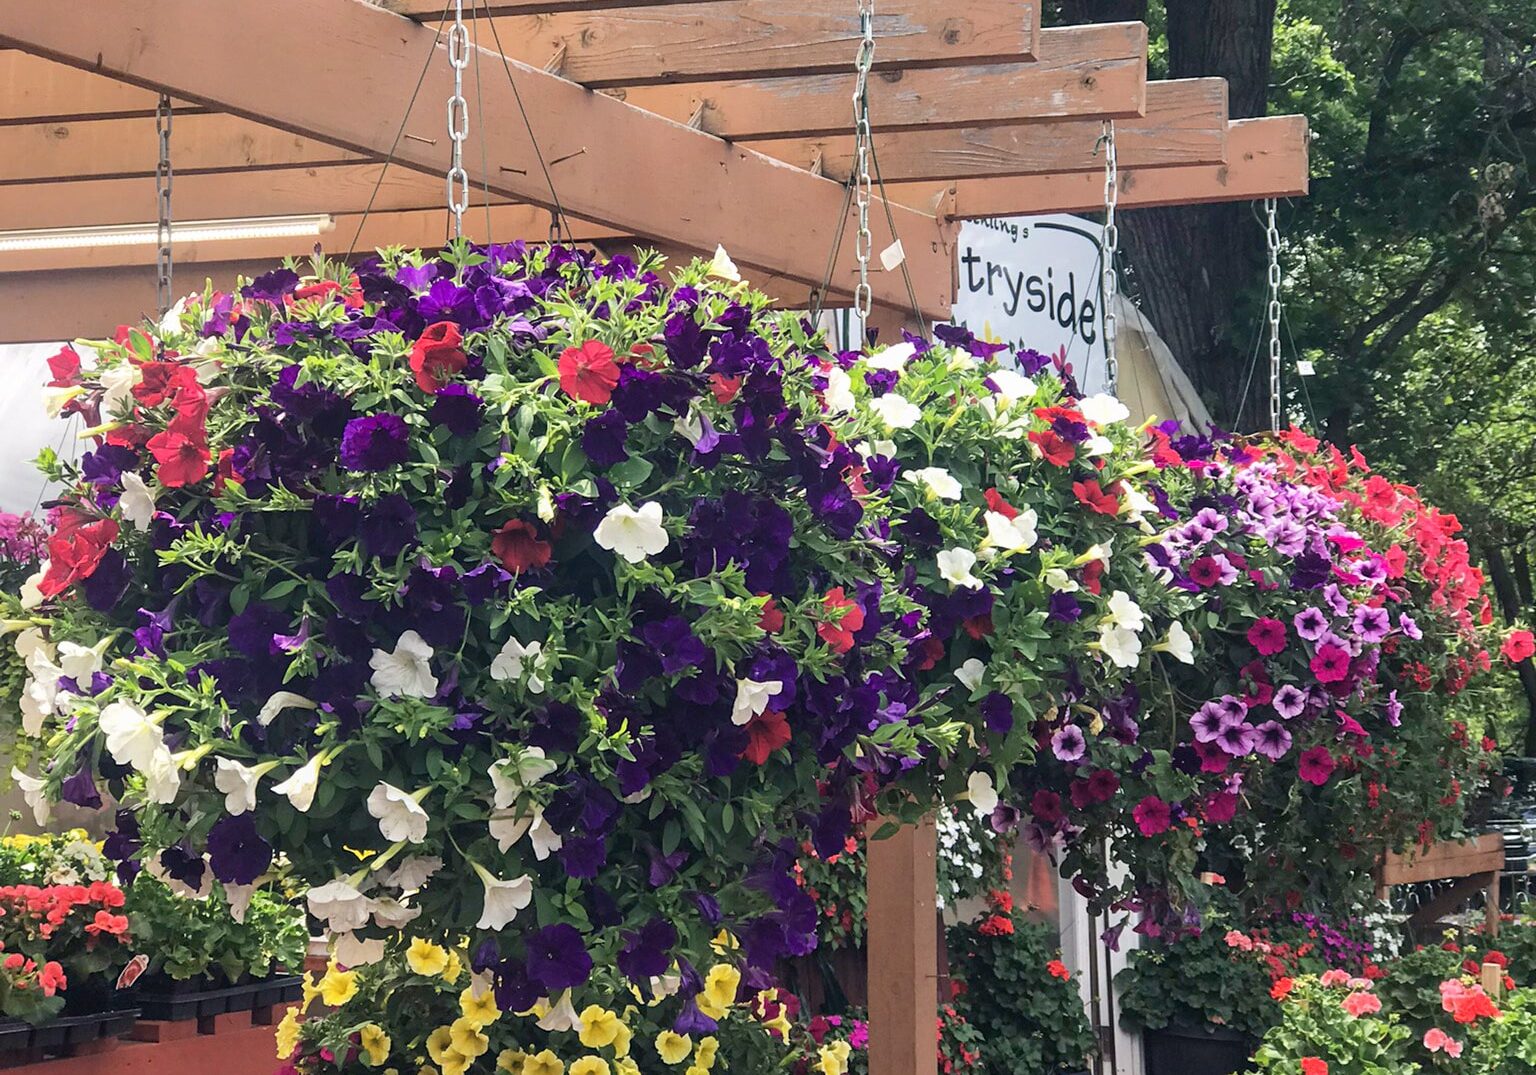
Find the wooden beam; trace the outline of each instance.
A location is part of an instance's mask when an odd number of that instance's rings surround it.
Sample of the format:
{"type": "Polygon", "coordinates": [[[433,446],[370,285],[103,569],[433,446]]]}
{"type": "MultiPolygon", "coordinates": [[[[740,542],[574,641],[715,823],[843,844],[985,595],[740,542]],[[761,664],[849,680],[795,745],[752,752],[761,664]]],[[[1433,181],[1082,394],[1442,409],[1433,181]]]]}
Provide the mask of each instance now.
{"type": "MultiPolygon", "coordinates": [[[[875,147],[879,170],[886,182],[919,181],[962,177],[1052,174],[1070,172],[1102,172],[1105,160],[1099,144],[1103,129],[1101,121],[1072,121],[1056,123],[876,134],[875,147]]],[[[1116,122],[1117,153],[1122,168],[1135,169],[1224,162],[1226,149],[1227,89],[1224,79],[1191,79],[1148,84],[1146,116],[1116,122]]],[[[818,161],[824,173],[843,182],[854,166],[854,147],[851,135],[837,137],[755,142],[753,147],[792,164],[808,167],[818,161]]]]}
{"type": "MultiPolygon", "coordinates": [[[[158,101],[158,93],[69,67],[13,49],[0,49],[0,124],[65,121],[113,116],[154,116],[158,101]]],[[[203,110],[179,101],[172,101],[177,113],[203,110]]]]}
{"type": "Polygon", "coordinates": [[[888,840],[868,840],[867,923],[870,1036],[869,1051],[870,1075],[935,1075],[937,1061],[934,1032],[937,1016],[936,833],[932,818],[914,826],[903,826],[888,840]]]}
{"type": "MultiPolygon", "coordinates": [[[[173,245],[176,279],[191,285],[204,279],[198,263],[232,261],[277,264],[286,256],[305,253],[305,245],[316,246],[332,257],[344,256],[353,250],[362,256],[386,245],[428,250],[441,246],[449,236],[449,219],[445,208],[370,213],[365,221],[360,213],[334,216],[332,227],[315,239],[267,238],[226,241],[175,241],[173,245]]],[[[154,262],[155,246],[151,243],[33,251],[0,251],[0,273],[142,267],[154,262]]],[[[547,241],[550,221],[548,211],[528,205],[504,204],[490,207],[474,206],[464,217],[464,236],[478,242],[547,241]]],[[[572,219],[573,240],[578,243],[608,242],[623,237],[611,229],[572,219]]]]}
{"type": "MultiPolygon", "coordinates": [[[[496,20],[495,37],[486,25],[473,30],[481,47],[493,48],[497,39],[508,56],[592,88],[850,71],[861,34],[856,5],[827,4],[821,0],[715,0],[681,7],[652,7],[515,17],[496,20]]],[[[876,7],[874,27],[877,42],[874,65],[877,70],[1028,60],[1038,55],[1039,0],[969,0],[959,8],[948,0],[885,0],[876,7]]]]}
{"type": "MultiPolygon", "coordinates": [[[[445,44],[434,31],[356,0],[270,0],[262,6],[260,33],[249,25],[250,9],[238,0],[75,0],[68,21],[37,4],[0,6],[0,42],[364,154],[383,155],[396,140],[400,114],[377,103],[397,101],[420,78],[422,84],[404,133],[425,130],[432,143],[402,137],[394,150],[399,164],[434,175],[446,175],[450,157],[440,109],[452,86],[445,44]]],[[[510,68],[567,212],[645,239],[666,239],[703,253],[722,243],[742,266],[780,273],[809,285],[819,284],[837,235],[850,224],[839,185],[646,113],[524,65],[510,68]],[[763,219],[794,220],[791,228],[763,228],[763,219]]],[[[471,180],[509,199],[549,206],[553,201],[507,78],[483,80],[484,117],[472,135],[483,140],[480,152],[465,154],[471,180]]],[[[931,316],[945,316],[952,295],[952,237],[934,218],[897,206],[893,211],[919,305],[931,316]]],[[[902,273],[879,273],[872,282],[876,303],[905,307],[909,301],[902,273]]],[[[832,273],[835,286],[847,286],[855,274],[851,242],[832,273]]],[[[874,244],[880,250],[892,240],[883,209],[876,206],[874,244]]]]}
{"type": "MultiPolygon", "coordinates": [[[[469,0],[479,17],[495,17],[606,10],[617,8],[634,8],[676,6],[705,2],[705,0],[477,0],[469,0]]],[[[439,21],[444,17],[445,4],[432,0],[375,0],[380,6],[396,13],[420,20],[439,21]]]]}
{"type": "MultiPolygon", "coordinates": [[[[1147,30],[1140,22],[1041,30],[1038,61],[950,68],[910,69],[877,72],[869,81],[871,122],[876,132],[1046,122],[1077,117],[1124,118],[1140,115],[1145,107],[1147,30]]],[[[743,79],[721,82],[617,88],[604,92],[642,108],[729,139],[743,140],[834,135],[851,127],[851,72],[788,78],[743,79]]]]}
{"type": "MultiPolygon", "coordinates": [[[[8,161],[2,182],[69,180],[121,177],[154,177],[159,151],[154,117],[51,121],[0,126],[0,160],[8,161]]],[[[231,115],[205,112],[173,118],[170,146],[175,182],[193,174],[238,171],[246,169],[363,162],[363,155],[231,115]]]]}
{"type": "MultiPolygon", "coordinates": [[[[1121,170],[1119,204],[1122,209],[1302,196],[1308,192],[1308,127],[1304,116],[1282,116],[1234,121],[1228,125],[1227,164],[1121,170]]],[[[1103,208],[1103,176],[1085,171],[1081,173],[958,180],[950,183],[916,183],[895,185],[889,190],[893,200],[938,213],[952,220],[1039,213],[1090,211],[1103,208]]]]}

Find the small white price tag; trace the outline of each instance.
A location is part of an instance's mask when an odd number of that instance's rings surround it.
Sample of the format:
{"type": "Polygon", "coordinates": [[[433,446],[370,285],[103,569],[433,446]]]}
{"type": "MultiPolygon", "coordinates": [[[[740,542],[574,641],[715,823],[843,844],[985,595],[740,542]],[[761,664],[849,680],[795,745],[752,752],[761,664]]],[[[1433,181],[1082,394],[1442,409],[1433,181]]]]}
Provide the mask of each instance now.
{"type": "Polygon", "coordinates": [[[1298,359],[1297,364],[1297,371],[1302,376],[1312,376],[1316,373],[1314,365],[1310,360],[1298,359]]]}
{"type": "Polygon", "coordinates": [[[901,266],[905,258],[902,242],[898,239],[882,251],[879,256],[882,266],[886,272],[891,272],[901,266]]]}

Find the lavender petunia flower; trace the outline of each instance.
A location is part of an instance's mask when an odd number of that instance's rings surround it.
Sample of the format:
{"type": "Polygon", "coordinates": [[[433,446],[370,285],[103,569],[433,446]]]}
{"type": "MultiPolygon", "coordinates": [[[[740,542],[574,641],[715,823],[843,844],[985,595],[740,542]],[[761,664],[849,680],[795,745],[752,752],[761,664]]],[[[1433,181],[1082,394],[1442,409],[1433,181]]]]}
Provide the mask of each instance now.
{"type": "Polygon", "coordinates": [[[1304,691],[1291,684],[1284,684],[1276,691],[1272,700],[1273,707],[1283,718],[1292,719],[1300,715],[1305,709],[1307,696],[1304,691]]]}
{"type": "Polygon", "coordinates": [[[1292,744],[1291,733],[1276,721],[1267,721],[1254,728],[1254,738],[1253,749],[1271,761],[1277,761],[1288,752],[1292,744]]]}
{"type": "Polygon", "coordinates": [[[1301,638],[1312,641],[1319,639],[1329,629],[1329,622],[1327,617],[1319,608],[1309,607],[1296,614],[1292,621],[1297,633],[1301,638]]]}
{"type": "Polygon", "coordinates": [[[1087,743],[1083,731],[1076,725],[1068,724],[1054,734],[1051,741],[1053,754],[1063,762],[1074,763],[1082,759],[1087,750],[1087,743]]]}

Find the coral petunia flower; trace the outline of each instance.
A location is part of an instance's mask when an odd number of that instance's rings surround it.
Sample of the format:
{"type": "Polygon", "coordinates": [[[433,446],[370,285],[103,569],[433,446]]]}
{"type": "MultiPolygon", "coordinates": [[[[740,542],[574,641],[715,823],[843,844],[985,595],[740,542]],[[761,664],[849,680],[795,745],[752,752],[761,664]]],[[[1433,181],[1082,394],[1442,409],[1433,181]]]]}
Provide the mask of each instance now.
{"type": "Polygon", "coordinates": [[[409,362],[417,385],[424,393],[435,393],[446,382],[465,368],[469,360],[462,348],[462,333],[458,325],[452,322],[441,321],[428,326],[412,347],[409,362]]]}
{"type": "Polygon", "coordinates": [[[619,371],[612,348],[598,340],[588,340],[576,347],[568,347],[562,353],[558,362],[559,379],[562,390],[572,397],[594,405],[606,405],[619,381],[619,371]]]}
{"type": "Polygon", "coordinates": [[[156,473],[161,484],[167,488],[178,488],[198,482],[208,473],[210,457],[207,445],[177,430],[168,429],[151,438],[147,446],[159,465],[156,473]]]}
{"type": "Polygon", "coordinates": [[[836,587],[827,593],[823,602],[824,611],[829,618],[817,623],[818,636],[836,653],[847,653],[854,645],[853,633],[863,628],[865,617],[863,609],[847,597],[843,587],[836,587]]]}

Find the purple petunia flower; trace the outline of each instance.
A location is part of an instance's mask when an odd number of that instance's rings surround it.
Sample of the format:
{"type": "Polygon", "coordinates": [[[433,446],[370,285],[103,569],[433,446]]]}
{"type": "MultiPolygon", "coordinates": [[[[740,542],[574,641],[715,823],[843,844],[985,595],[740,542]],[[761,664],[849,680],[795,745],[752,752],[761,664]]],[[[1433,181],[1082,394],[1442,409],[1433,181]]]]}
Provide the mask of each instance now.
{"type": "Polygon", "coordinates": [[[210,830],[207,839],[209,861],[215,876],[223,883],[240,885],[251,884],[267,870],[272,862],[273,848],[258,832],[252,815],[247,813],[220,819],[210,830]]]}
{"type": "Polygon", "coordinates": [[[671,963],[670,949],[677,943],[676,928],[660,917],[652,919],[638,931],[627,933],[625,947],[618,953],[617,960],[620,971],[632,982],[644,990],[648,989],[651,978],[663,976],[671,963]]]}
{"type": "Polygon", "coordinates": [[[610,408],[587,422],[583,429],[581,440],[582,450],[593,464],[601,469],[615,466],[629,459],[630,455],[625,446],[629,427],[624,415],[617,408],[610,408]]]}
{"type": "Polygon", "coordinates": [[[528,975],[551,996],[566,989],[578,986],[587,981],[594,964],[577,929],[567,923],[557,923],[541,929],[526,940],[528,975]]]}
{"type": "Polygon", "coordinates": [[[383,497],[363,513],[358,527],[358,536],[367,554],[385,560],[392,559],[417,541],[417,515],[409,500],[401,494],[395,493],[383,497]]]}
{"type": "Polygon", "coordinates": [[[1305,708],[1307,699],[1306,693],[1294,685],[1285,684],[1276,691],[1271,703],[1278,714],[1287,719],[1292,719],[1300,715],[1305,708]]]}
{"type": "Polygon", "coordinates": [[[1299,636],[1307,640],[1316,641],[1328,630],[1329,624],[1328,617],[1319,609],[1312,606],[1296,614],[1293,618],[1292,622],[1299,636]]]}
{"type": "Polygon", "coordinates": [[[1252,752],[1255,744],[1255,728],[1245,722],[1225,726],[1215,740],[1217,746],[1232,757],[1242,757],[1252,752]]]}
{"type": "Polygon", "coordinates": [[[1051,741],[1053,754],[1063,762],[1074,763],[1082,759],[1087,749],[1086,739],[1081,729],[1073,724],[1068,724],[1054,734],[1051,741]]]}
{"type": "Polygon", "coordinates": [[[344,429],[340,447],[340,459],[344,467],[356,471],[377,472],[386,470],[404,463],[408,455],[408,436],[406,424],[398,415],[382,413],[350,420],[344,429]]]}
{"type": "Polygon", "coordinates": [[[660,621],[646,625],[640,632],[641,637],[652,649],[661,663],[663,672],[668,675],[675,675],[704,663],[709,654],[707,647],[693,632],[687,621],[679,616],[672,616],[660,621]]]}
{"type": "Polygon", "coordinates": [[[1287,753],[1292,744],[1291,733],[1276,721],[1267,721],[1254,728],[1253,750],[1272,761],[1277,761],[1287,753]]]}
{"type": "Polygon", "coordinates": [[[1422,640],[1423,636],[1422,630],[1414,619],[1406,613],[1402,613],[1399,618],[1399,628],[1406,637],[1415,641],[1422,640]]]}
{"type": "Polygon", "coordinates": [[[1385,709],[1386,717],[1390,725],[1397,727],[1401,725],[1401,718],[1404,707],[1397,695],[1395,688],[1389,694],[1385,709]]]}
{"type": "Polygon", "coordinates": [[[1190,719],[1190,724],[1198,741],[1204,743],[1214,742],[1228,724],[1219,704],[1215,702],[1207,702],[1199,708],[1190,719]]]}
{"type": "Polygon", "coordinates": [[[1015,720],[1012,703],[1008,696],[1000,692],[991,692],[981,702],[979,708],[988,730],[996,734],[1005,735],[1012,730],[1015,720]]]}
{"type": "Polygon", "coordinates": [[[1390,614],[1383,608],[1368,606],[1362,606],[1356,610],[1352,623],[1353,630],[1357,637],[1367,643],[1378,643],[1387,637],[1391,630],[1390,614]]]}
{"type": "Polygon", "coordinates": [[[1059,622],[1070,623],[1074,622],[1081,617],[1083,611],[1080,602],[1073,594],[1063,591],[1053,592],[1048,601],[1048,618],[1059,622]]]}
{"type": "Polygon", "coordinates": [[[482,416],[483,400],[462,384],[454,383],[442,387],[435,393],[434,402],[428,414],[429,420],[436,425],[443,426],[456,436],[471,436],[479,430],[482,416]]]}

